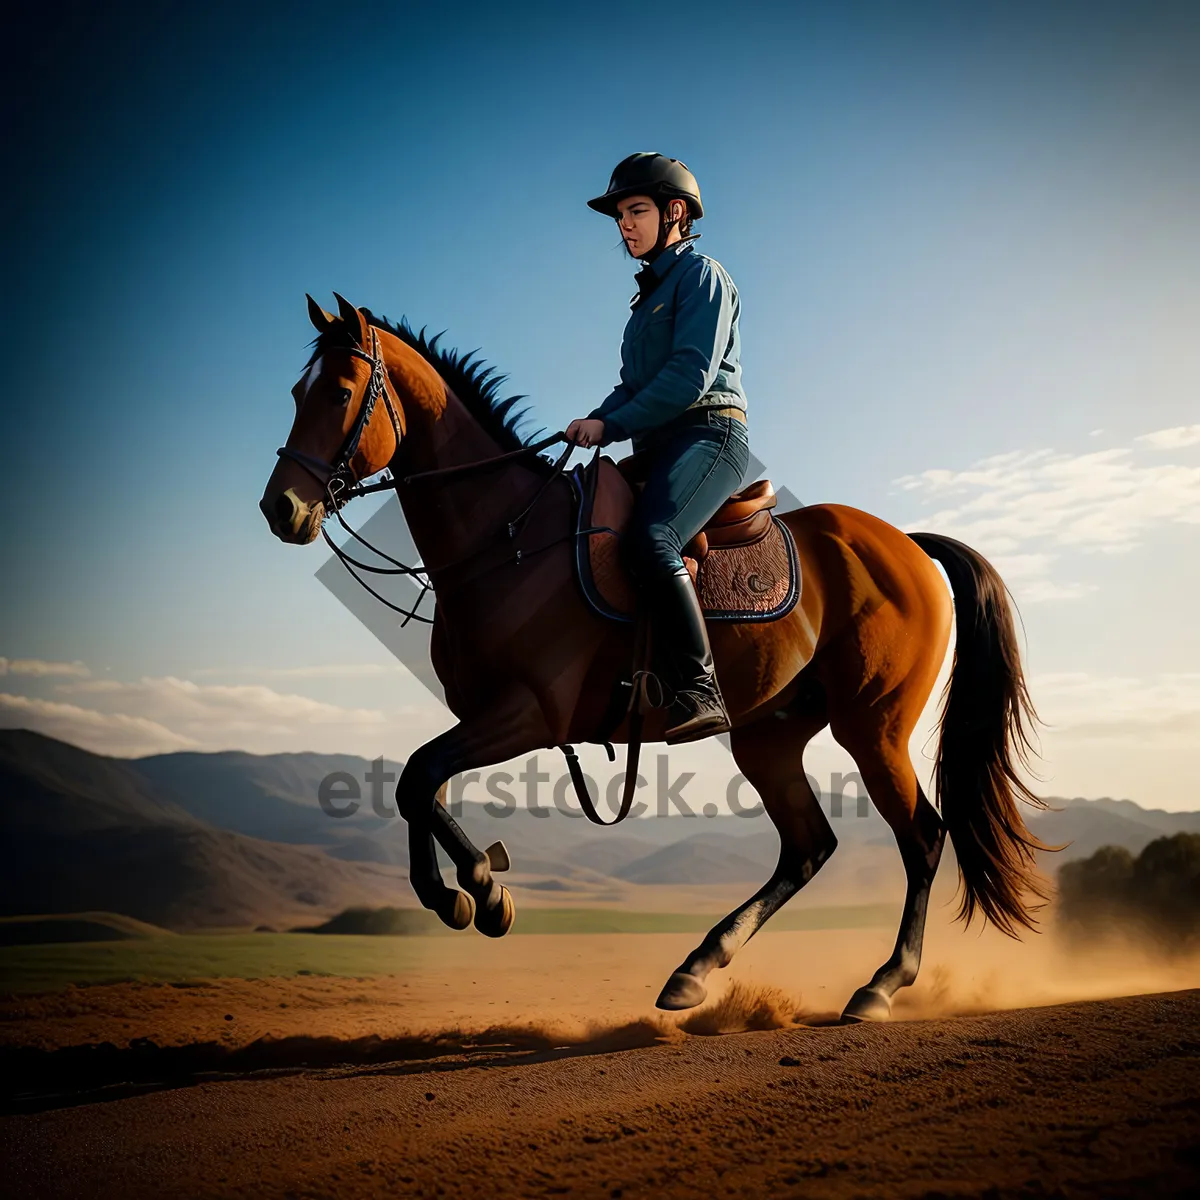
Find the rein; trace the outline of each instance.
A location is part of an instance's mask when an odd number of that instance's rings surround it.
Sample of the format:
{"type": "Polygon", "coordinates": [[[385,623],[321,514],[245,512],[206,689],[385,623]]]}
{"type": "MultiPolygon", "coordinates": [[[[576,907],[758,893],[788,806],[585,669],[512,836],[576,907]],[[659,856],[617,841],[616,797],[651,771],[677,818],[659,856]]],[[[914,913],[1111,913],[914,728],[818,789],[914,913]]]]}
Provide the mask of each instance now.
{"type": "MultiPolygon", "coordinates": [[[[430,574],[447,571],[475,559],[492,545],[494,533],[484,538],[481,544],[459,559],[432,567],[408,565],[380,550],[347,524],[340,511],[341,504],[330,508],[344,529],[358,542],[392,566],[380,567],[354,559],[337,545],[322,525],[322,536],[353,578],[370,594],[391,610],[405,616],[402,627],[412,619],[431,625],[434,619],[418,612],[427,592],[435,591],[430,574]],[[421,591],[412,609],[401,608],[381,595],[356,573],[355,568],[376,575],[411,576],[421,585],[421,591]]],[[[558,433],[526,447],[490,458],[419,473],[405,477],[404,483],[467,473],[531,454],[565,439],[565,433],[558,433]]],[[[570,442],[555,462],[553,470],[525,509],[502,527],[511,541],[522,530],[533,509],[554,480],[561,475],[565,463],[575,446],[570,442]]],[[[390,476],[377,483],[367,485],[357,484],[347,490],[343,504],[356,496],[398,487],[398,481],[390,476]]],[[[518,548],[508,561],[520,562],[528,555],[548,548],[563,539],[556,540],[530,551],[518,548]]],[[[597,528],[580,532],[601,532],[601,526],[597,528]]]]}
{"type": "MultiPolygon", "coordinates": [[[[412,619],[432,625],[435,620],[418,612],[426,594],[435,591],[430,572],[444,572],[479,557],[503,530],[511,542],[525,526],[533,510],[554,481],[561,476],[574,445],[562,431],[535,443],[485,459],[405,475],[403,485],[449,478],[483,470],[533,454],[559,442],[568,442],[541,486],[519,514],[485,536],[480,545],[457,560],[431,568],[410,566],[380,550],[347,523],[340,511],[352,498],[388,489],[398,490],[401,482],[386,472],[380,481],[370,484],[352,481],[350,464],[377,403],[382,396],[400,447],[404,429],[389,395],[377,332],[372,327],[372,353],[346,346],[347,352],[371,364],[371,372],[357,418],[332,464],[287,446],[279,448],[276,454],[299,464],[324,487],[326,512],[333,514],[352,538],[391,566],[375,566],[351,557],[333,540],[322,522],[322,536],[355,581],[387,608],[403,616],[402,628],[412,619]],[[413,607],[408,610],[384,598],[355,569],[376,575],[407,576],[419,582],[421,590],[413,607]]],[[[620,809],[612,821],[604,821],[590,798],[575,749],[566,743],[558,747],[564,754],[581,809],[592,823],[607,826],[623,821],[632,808],[641,740],[641,715],[646,703],[646,671],[634,671],[628,710],[630,719],[626,777],[620,809]]],[[[514,554],[487,568],[492,571],[507,562],[519,563],[528,555],[544,550],[568,538],[600,532],[617,533],[605,525],[578,529],[530,551],[517,547],[514,554]]],[[[602,742],[610,761],[615,761],[615,752],[610,740],[602,742]]]]}

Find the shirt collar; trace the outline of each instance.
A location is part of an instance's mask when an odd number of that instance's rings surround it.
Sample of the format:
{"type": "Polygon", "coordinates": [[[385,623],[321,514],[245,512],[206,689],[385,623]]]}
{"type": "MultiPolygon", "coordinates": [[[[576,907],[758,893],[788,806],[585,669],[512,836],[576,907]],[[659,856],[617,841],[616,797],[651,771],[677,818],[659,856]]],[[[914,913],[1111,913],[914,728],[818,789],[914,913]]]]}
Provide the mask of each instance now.
{"type": "Polygon", "coordinates": [[[634,276],[639,291],[631,300],[631,308],[636,307],[640,300],[655,290],[662,280],[682,257],[693,253],[693,241],[701,235],[695,234],[664,249],[651,264],[645,265],[634,276]]]}
{"type": "Polygon", "coordinates": [[[701,234],[692,234],[686,238],[665,248],[646,269],[652,272],[658,279],[662,279],[670,270],[673,265],[684,255],[693,252],[693,243],[701,234]]]}

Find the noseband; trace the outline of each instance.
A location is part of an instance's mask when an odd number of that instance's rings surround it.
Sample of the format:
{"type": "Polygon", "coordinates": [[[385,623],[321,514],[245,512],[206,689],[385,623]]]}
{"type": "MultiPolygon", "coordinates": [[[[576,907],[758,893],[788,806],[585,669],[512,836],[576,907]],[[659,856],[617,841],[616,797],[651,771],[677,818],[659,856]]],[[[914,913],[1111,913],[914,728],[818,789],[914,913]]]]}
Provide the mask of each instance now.
{"type": "Polygon", "coordinates": [[[279,447],[277,455],[295,462],[316,479],[326,491],[326,502],[335,512],[351,498],[354,482],[350,468],[351,461],[358,448],[378,400],[382,397],[399,445],[403,434],[400,419],[391,402],[386,385],[386,371],[380,350],[377,332],[372,328],[371,354],[353,346],[343,347],[347,353],[370,364],[371,372],[357,417],[332,463],[287,446],[279,447]]]}

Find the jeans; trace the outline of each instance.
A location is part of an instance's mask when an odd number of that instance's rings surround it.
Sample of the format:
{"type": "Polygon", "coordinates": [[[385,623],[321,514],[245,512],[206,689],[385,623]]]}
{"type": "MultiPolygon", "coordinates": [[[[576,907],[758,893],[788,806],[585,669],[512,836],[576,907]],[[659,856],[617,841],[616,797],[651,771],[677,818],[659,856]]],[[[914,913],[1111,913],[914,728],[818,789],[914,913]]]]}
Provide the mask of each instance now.
{"type": "Polygon", "coordinates": [[[701,411],[647,436],[637,452],[646,455],[645,487],[637,499],[631,522],[622,541],[627,567],[640,584],[683,570],[682,548],[696,535],[733,492],[739,489],[749,461],[748,427],[736,418],[701,411]]]}

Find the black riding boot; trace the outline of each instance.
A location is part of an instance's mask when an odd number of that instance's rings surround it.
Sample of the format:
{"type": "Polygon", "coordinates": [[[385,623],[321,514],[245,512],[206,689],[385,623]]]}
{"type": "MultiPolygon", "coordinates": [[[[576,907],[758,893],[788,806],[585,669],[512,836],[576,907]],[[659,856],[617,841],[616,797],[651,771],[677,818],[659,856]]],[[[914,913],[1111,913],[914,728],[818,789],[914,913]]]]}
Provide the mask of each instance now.
{"type": "Polygon", "coordinates": [[[668,744],[692,741],[729,731],[729,720],[717,682],[704,618],[689,572],[682,567],[678,573],[656,579],[649,586],[653,637],[661,652],[655,656],[663,665],[674,699],[669,711],[665,739],[668,744]]]}

